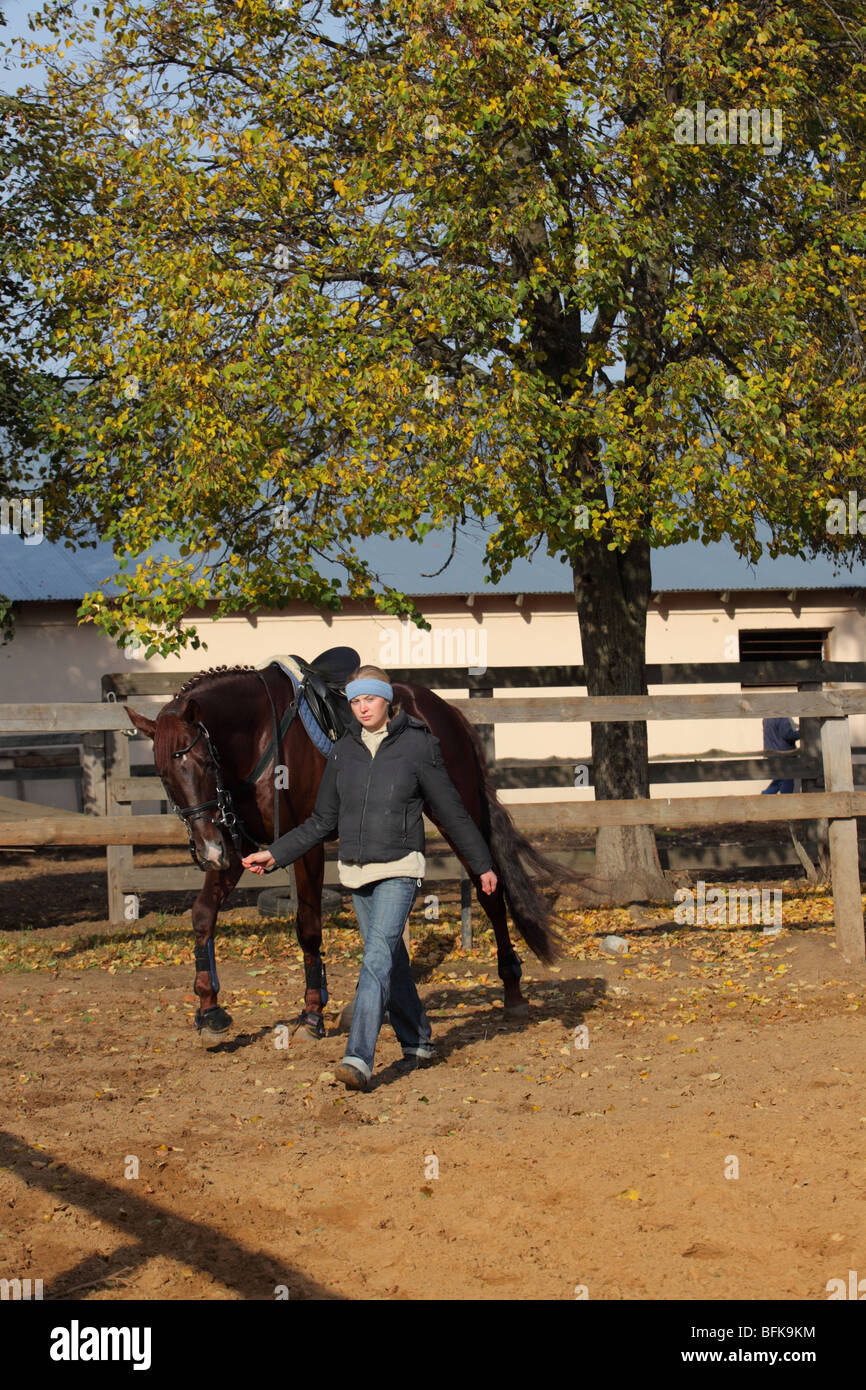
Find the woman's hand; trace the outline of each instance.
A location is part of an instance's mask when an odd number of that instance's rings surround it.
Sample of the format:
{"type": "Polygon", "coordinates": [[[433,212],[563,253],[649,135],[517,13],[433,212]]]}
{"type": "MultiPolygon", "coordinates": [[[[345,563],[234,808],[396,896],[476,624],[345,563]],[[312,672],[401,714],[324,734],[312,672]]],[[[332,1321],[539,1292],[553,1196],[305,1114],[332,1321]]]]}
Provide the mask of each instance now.
{"type": "Polygon", "coordinates": [[[495,891],[497,884],[497,877],[494,871],[491,870],[481,875],[480,880],[481,889],[487,895],[491,894],[495,891]]]}
{"type": "Polygon", "coordinates": [[[244,867],[257,874],[263,874],[269,869],[275,867],[275,861],[269,850],[261,850],[243,857],[241,861],[244,867]]]}

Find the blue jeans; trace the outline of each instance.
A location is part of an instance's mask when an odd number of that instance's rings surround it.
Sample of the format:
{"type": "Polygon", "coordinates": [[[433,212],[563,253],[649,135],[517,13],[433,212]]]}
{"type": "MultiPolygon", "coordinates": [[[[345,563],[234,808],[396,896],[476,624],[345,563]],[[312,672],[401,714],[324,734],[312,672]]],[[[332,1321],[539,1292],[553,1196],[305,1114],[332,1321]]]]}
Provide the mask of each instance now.
{"type": "Polygon", "coordinates": [[[364,943],[364,952],[344,1061],[352,1063],[370,1079],[376,1045],[386,1009],[404,1055],[434,1056],[431,1029],[416,988],[402,934],[419,887],[419,880],[407,877],[396,877],[376,881],[353,891],[352,897],[364,943]]]}
{"type": "Polygon", "coordinates": [[[777,793],[792,794],[794,791],[794,779],[775,779],[768,787],[763,790],[762,794],[773,794],[777,793]]]}

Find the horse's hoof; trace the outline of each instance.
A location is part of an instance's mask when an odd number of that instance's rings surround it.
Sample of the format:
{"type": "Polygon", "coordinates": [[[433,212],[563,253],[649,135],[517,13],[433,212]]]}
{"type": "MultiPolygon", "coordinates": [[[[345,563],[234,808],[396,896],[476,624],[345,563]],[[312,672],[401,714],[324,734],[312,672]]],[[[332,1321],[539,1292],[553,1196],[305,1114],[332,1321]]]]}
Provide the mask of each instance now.
{"type": "Polygon", "coordinates": [[[213,1006],[203,1012],[199,1010],[195,1014],[194,1024],[203,1045],[212,1045],[224,1041],[229,1032],[233,1020],[227,1012],[219,1006],[213,1006]]]}
{"type": "Polygon", "coordinates": [[[315,1043],[321,1040],[319,1036],[306,1025],[299,1025],[292,1034],[292,1041],[303,1043],[315,1043]]]}
{"type": "Polygon", "coordinates": [[[319,1042],[325,1037],[326,1033],[324,1020],[322,1015],[311,1012],[301,1013],[292,1035],[292,1041],[309,1042],[319,1042]]]}
{"type": "Polygon", "coordinates": [[[506,1005],[504,1009],[505,1015],[510,1018],[524,1018],[529,1016],[530,1009],[528,1001],[522,1001],[512,1005],[506,1005]]]}

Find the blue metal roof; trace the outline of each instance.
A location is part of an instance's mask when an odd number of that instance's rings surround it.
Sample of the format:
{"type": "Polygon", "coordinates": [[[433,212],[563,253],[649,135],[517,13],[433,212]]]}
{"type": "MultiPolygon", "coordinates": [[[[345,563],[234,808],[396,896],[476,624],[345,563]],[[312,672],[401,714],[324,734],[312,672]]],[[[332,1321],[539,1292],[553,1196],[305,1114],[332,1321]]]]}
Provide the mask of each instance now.
{"type": "MultiPolygon", "coordinates": [[[[488,534],[476,522],[458,531],[454,556],[443,571],[451,549],[451,531],[430,532],[420,544],[378,536],[354,545],[378,579],[415,597],[464,594],[572,593],[572,575],[566,563],[550,557],[542,547],[533,558],[516,561],[509,574],[495,586],[485,582],[483,556],[488,534]]],[[[653,589],[657,592],[775,590],[866,587],[866,564],[859,562],[851,569],[842,569],[829,558],[762,557],[754,568],[736,556],[728,540],[705,546],[696,541],[655,551],[652,558],[653,589]]],[[[116,568],[111,545],[100,541],[95,548],[72,548],[43,539],[38,545],[27,544],[16,534],[0,535],[0,594],[19,601],[80,600],[91,590],[118,593],[117,586],[106,582],[116,568]]],[[[340,565],[320,560],[317,567],[326,578],[345,574],[340,565]]],[[[160,544],[147,553],[169,555],[177,548],[160,544]]]]}
{"type": "Polygon", "coordinates": [[[86,592],[101,589],[105,592],[118,592],[115,588],[103,582],[116,568],[111,544],[99,543],[96,549],[82,548],[72,549],[59,542],[53,543],[44,538],[37,544],[28,544],[15,533],[0,535],[0,593],[14,600],[27,601],[72,600],[80,602],[86,592]]]}
{"type": "MultiPolygon", "coordinates": [[[[455,552],[450,564],[438,574],[451,552],[451,532],[429,532],[421,544],[377,537],[356,544],[356,548],[380,580],[415,596],[478,593],[573,593],[573,576],[564,560],[551,557],[542,545],[533,557],[516,561],[508,574],[495,587],[484,581],[483,555],[488,535],[476,523],[458,531],[455,552]]],[[[866,587],[866,564],[859,562],[851,569],[842,569],[829,558],[762,557],[754,567],[737,556],[731,543],[726,540],[705,546],[693,541],[652,552],[652,580],[654,592],[748,590],[776,590],[866,587]]],[[[326,575],[339,574],[339,567],[318,566],[326,575]]]]}

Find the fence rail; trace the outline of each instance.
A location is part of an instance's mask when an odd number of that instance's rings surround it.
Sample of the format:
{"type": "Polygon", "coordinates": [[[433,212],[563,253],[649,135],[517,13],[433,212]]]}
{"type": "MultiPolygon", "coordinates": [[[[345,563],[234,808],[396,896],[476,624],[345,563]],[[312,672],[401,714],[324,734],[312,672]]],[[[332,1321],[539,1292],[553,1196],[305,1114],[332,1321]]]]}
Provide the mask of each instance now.
{"type": "MultiPolygon", "coordinates": [[[[768,717],[805,717],[824,718],[866,713],[866,691],[833,691],[827,692],[748,695],[711,694],[701,695],[627,696],[499,697],[492,701],[488,698],[453,698],[448,701],[472,722],[484,723],[495,713],[495,723],[534,722],[616,722],[668,720],[761,718],[768,717]]],[[[55,705],[23,704],[0,705],[0,732],[125,730],[130,724],[121,704],[72,703],[55,705]]],[[[143,706],[142,713],[149,714],[150,698],[129,696],[143,706]]]]}

